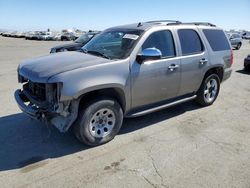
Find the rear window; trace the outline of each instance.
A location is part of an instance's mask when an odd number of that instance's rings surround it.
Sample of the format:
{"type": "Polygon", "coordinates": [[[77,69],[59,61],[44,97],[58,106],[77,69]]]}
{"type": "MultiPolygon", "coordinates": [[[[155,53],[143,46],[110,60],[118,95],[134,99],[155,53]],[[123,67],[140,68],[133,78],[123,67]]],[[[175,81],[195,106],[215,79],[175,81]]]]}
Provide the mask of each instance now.
{"type": "Polygon", "coordinates": [[[222,30],[215,30],[207,29],[203,29],[203,33],[204,33],[213,51],[219,51],[230,50],[231,48],[229,43],[227,39],[227,38],[222,30]]]}
{"type": "Polygon", "coordinates": [[[189,55],[199,53],[203,51],[203,45],[200,38],[198,34],[195,30],[189,29],[182,29],[178,30],[178,35],[180,40],[182,52],[182,55],[189,55]]]}

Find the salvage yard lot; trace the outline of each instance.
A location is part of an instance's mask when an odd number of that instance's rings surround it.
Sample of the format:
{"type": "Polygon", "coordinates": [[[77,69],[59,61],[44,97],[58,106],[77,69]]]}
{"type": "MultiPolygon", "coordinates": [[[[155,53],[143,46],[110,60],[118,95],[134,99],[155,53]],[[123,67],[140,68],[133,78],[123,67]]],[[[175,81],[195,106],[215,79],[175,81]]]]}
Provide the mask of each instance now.
{"type": "Polygon", "coordinates": [[[207,187],[250,187],[250,181],[250,74],[243,71],[243,62],[246,55],[250,53],[250,43],[244,41],[242,48],[234,51],[233,73],[230,79],[221,85],[221,90],[219,96],[214,105],[204,108],[197,106],[193,101],[141,117],[130,119],[126,119],[120,132],[113,141],[101,146],[93,148],[86,147],[77,141],[71,132],[64,134],[59,133],[54,127],[48,126],[31,119],[19,110],[14,100],[13,93],[18,87],[16,71],[19,63],[23,60],[48,54],[51,47],[63,42],[26,41],[22,39],[6,38],[0,37],[0,166],[0,187],[115,187],[207,187]]]}

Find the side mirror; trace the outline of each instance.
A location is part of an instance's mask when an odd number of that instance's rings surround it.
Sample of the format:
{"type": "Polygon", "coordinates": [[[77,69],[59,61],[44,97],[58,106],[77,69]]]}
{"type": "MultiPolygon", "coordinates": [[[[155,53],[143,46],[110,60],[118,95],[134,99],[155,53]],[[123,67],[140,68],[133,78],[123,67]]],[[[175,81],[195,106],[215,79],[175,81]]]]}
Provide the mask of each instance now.
{"type": "Polygon", "coordinates": [[[145,61],[150,60],[156,60],[161,58],[162,56],[162,54],[160,50],[156,48],[148,48],[144,49],[139,55],[138,53],[136,60],[137,58],[137,62],[141,64],[142,63],[145,61]]]}

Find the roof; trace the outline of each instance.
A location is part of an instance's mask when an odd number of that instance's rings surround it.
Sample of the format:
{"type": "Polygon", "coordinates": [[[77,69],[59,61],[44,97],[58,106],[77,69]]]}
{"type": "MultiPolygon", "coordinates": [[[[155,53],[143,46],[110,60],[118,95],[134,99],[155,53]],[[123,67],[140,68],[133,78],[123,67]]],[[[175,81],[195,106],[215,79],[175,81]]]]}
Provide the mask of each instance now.
{"type": "Polygon", "coordinates": [[[182,22],[175,20],[155,20],[157,21],[152,21],[142,22],[131,24],[118,26],[110,28],[108,29],[132,29],[147,30],[155,26],[159,26],[166,25],[171,26],[176,25],[174,26],[183,25],[187,25],[202,26],[215,27],[217,26],[211,23],[205,22],[182,22]]]}

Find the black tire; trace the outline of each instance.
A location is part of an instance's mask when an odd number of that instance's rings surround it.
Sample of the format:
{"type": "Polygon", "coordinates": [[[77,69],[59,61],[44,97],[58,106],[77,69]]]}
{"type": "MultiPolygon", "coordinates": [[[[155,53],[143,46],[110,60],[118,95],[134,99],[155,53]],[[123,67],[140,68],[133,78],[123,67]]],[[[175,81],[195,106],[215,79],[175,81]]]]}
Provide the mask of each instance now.
{"type": "Polygon", "coordinates": [[[250,72],[250,65],[245,65],[244,68],[244,70],[250,72]]]}
{"type": "Polygon", "coordinates": [[[239,50],[240,49],[242,44],[240,43],[238,43],[236,49],[239,50]]]}
{"type": "Polygon", "coordinates": [[[93,100],[87,104],[80,107],[77,120],[76,121],[73,128],[74,129],[74,133],[78,140],[89,146],[95,146],[100,145],[106,143],[110,141],[116,136],[120,129],[122,125],[123,119],[123,113],[122,109],[120,105],[116,100],[109,98],[98,98],[94,100],[93,100]],[[115,122],[111,131],[109,134],[103,137],[98,137],[93,136],[90,129],[90,125],[91,121],[97,112],[103,109],[107,109],[112,111],[115,117],[115,122]]]}
{"type": "Polygon", "coordinates": [[[211,74],[207,76],[206,76],[203,81],[197,93],[197,96],[195,100],[197,103],[203,106],[208,106],[213,104],[217,97],[219,93],[220,87],[220,80],[217,74],[211,74]],[[217,84],[217,91],[216,91],[212,100],[208,101],[205,95],[205,90],[208,90],[207,87],[208,82],[212,80],[215,80],[217,84]]]}

